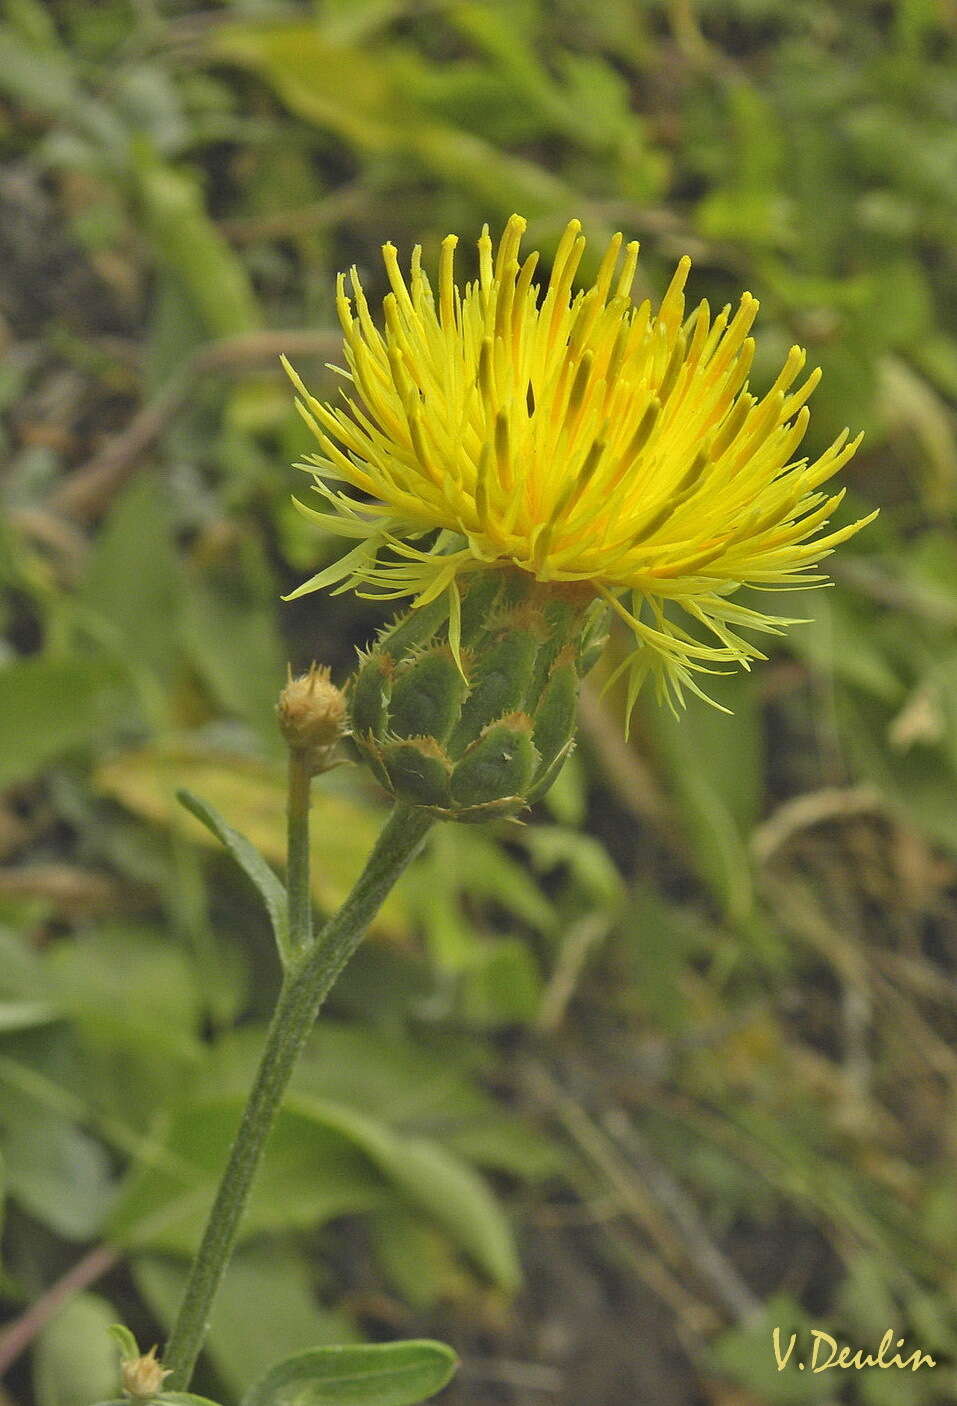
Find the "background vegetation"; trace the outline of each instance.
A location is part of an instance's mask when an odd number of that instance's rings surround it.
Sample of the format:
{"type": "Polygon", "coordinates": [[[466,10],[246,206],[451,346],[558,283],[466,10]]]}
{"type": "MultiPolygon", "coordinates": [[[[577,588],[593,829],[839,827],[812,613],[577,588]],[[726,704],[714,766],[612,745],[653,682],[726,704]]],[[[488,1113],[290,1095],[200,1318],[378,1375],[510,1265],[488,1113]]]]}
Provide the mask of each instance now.
{"type": "MultiPolygon", "coordinates": [[[[356,261],[372,294],[384,291],[378,244],[422,242],[428,264],[448,229],[469,240],[519,209],[547,257],[568,217],[582,217],[594,249],[617,227],[643,240],[642,281],[659,293],[679,253],[694,255],[693,292],[719,305],[748,287],[762,300],[755,384],[763,387],[795,339],[826,369],[812,421],[812,449],[848,424],[869,434],[848,475],[852,512],[880,504],[882,517],[834,561],[837,589],[796,598],[792,614],[814,613],[761,668],[722,687],[733,719],[694,704],[678,723],[646,703],[627,747],[616,697],[585,698],[581,748],[527,826],[443,827],[388,907],[317,1032],[281,1121],[214,1322],[198,1387],[229,1401],[277,1356],[324,1341],[434,1333],[465,1359],[447,1406],[942,1404],[957,1394],[957,1053],[957,550],[953,405],[957,396],[957,19],[947,0],[323,0],[236,0],[199,9],[184,0],[6,0],[0,34],[0,403],[4,454],[0,690],[0,1113],[7,1191],[2,1293],[11,1318],[67,1277],[81,1292],[43,1326],[7,1380],[11,1405],[80,1406],[116,1392],[108,1322],[126,1320],[146,1345],[163,1335],[256,1051],[278,976],[264,921],[242,879],[172,798],[175,785],[199,791],[279,862],[283,776],[272,708],[286,662],[329,661],[341,678],[382,614],[349,596],[278,600],[336,550],[290,510],[291,462],[307,445],[275,361],[280,349],[332,393],[334,272],[356,261]],[[856,1345],[874,1346],[889,1326],[941,1359],[935,1372],[775,1373],[771,1325],[817,1325],[856,1345]]],[[[327,910],[344,891],[383,816],[383,799],[358,766],[317,784],[315,901],[327,910]]]]}

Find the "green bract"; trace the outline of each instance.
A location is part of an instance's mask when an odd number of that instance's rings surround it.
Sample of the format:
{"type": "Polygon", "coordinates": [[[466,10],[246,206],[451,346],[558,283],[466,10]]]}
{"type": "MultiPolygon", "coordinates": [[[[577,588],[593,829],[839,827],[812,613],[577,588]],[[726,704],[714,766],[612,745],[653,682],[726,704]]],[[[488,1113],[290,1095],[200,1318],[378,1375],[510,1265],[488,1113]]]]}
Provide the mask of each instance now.
{"type": "Polygon", "coordinates": [[[349,697],[354,738],[382,784],[397,798],[441,818],[472,822],[518,814],[547,791],[572,747],[579,683],[599,654],[604,613],[589,595],[572,586],[542,585],[520,571],[494,569],[474,574],[463,600],[460,622],[451,623],[444,599],[410,611],[383,632],[361,662],[349,697]]]}

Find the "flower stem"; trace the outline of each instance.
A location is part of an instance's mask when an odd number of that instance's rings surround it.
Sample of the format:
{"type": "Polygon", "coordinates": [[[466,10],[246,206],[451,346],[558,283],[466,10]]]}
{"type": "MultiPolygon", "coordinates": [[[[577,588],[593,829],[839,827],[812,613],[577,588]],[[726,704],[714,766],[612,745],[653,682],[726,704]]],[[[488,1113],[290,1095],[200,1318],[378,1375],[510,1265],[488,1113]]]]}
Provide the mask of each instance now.
{"type": "Polygon", "coordinates": [[[287,839],[287,876],[289,952],[283,956],[292,962],[312,946],[312,901],[309,876],[310,855],[309,816],[312,770],[307,753],[290,746],[288,766],[287,839]]]}
{"type": "MultiPolygon", "coordinates": [[[[319,1007],[362,939],[364,932],[396,880],[416,853],[433,820],[423,812],[398,804],[384,827],[360,877],[338,913],[322,929],[313,944],[304,950],[300,932],[290,926],[292,960],[286,972],[259,1068],[189,1278],[162,1362],[172,1371],[166,1390],[186,1390],[206,1333],[212,1304],[234,1247],[242,1213],[262,1153],[299,1054],[309,1034],[319,1007]]],[[[308,909],[308,779],[290,776],[290,836],[292,853],[293,828],[299,863],[289,868],[291,925],[308,909]]]]}

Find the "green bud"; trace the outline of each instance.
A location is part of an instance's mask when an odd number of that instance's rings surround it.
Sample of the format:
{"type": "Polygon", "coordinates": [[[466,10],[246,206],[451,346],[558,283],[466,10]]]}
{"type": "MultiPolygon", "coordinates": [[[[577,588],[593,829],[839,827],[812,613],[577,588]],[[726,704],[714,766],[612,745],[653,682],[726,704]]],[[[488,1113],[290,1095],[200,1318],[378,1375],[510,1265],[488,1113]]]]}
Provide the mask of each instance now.
{"type": "Polygon", "coordinates": [[[443,818],[470,821],[517,815],[549,788],[573,744],[579,684],[595,657],[596,614],[605,615],[586,591],[560,585],[546,585],[515,569],[495,568],[473,573],[461,600],[461,657],[457,660],[450,645],[447,601],[408,611],[381,634],[360,665],[349,694],[353,738],[385,787],[396,797],[443,818]]]}

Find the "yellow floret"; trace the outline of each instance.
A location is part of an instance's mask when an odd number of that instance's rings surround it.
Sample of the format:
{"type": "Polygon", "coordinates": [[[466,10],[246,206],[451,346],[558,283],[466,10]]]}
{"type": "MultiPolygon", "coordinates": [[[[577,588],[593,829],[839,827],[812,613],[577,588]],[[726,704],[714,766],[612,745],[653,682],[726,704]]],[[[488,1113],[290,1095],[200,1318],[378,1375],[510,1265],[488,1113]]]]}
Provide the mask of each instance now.
{"type": "Polygon", "coordinates": [[[585,242],[576,219],[564,231],[544,290],[533,280],[539,255],[519,256],[526,221],[514,214],[494,250],[487,226],[478,242],[479,277],[460,289],[455,282],[455,235],[441,243],[436,299],[415,247],[406,281],[391,243],[382,250],[389,283],[381,329],[372,318],[356,270],[338,280],[337,306],[344,333],[349,390],[339,405],[322,404],[285,362],[299,395],[298,407],[322,447],[306,464],[327,509],[300,508],[358,546],[292,593],[297,596],[328,585],[424,605],[445,590],[456,598],[461,574],[514,565],[542,582],[586,582],[626,623],[637,641],[628,663],[632,697],[649,669],[666,693],[700,692],[693,674],[764,656],[731,627],[776,633],[789,622],[729,601],[740,585],[795,586],[819,582],[807,572],[871,518],[816,537],[842,499],[819,490],[853,455],[861,441],[845,431],[817,460],[793,459],[809,422],[806,403],[820,376],[815,369],[801,382],[806,353],[793,346],[774,385],[760,398],[748,390],[757,302],[749,293],[713,318],[705,300],[686,316],[684,291],[691,260],[682,257],[658,309],[630,299],[639,246],[614,235],[591,288],[572,293],[585,242]],[[673,615],[675,606],[700,629],[692,636],[673,615]]]}

